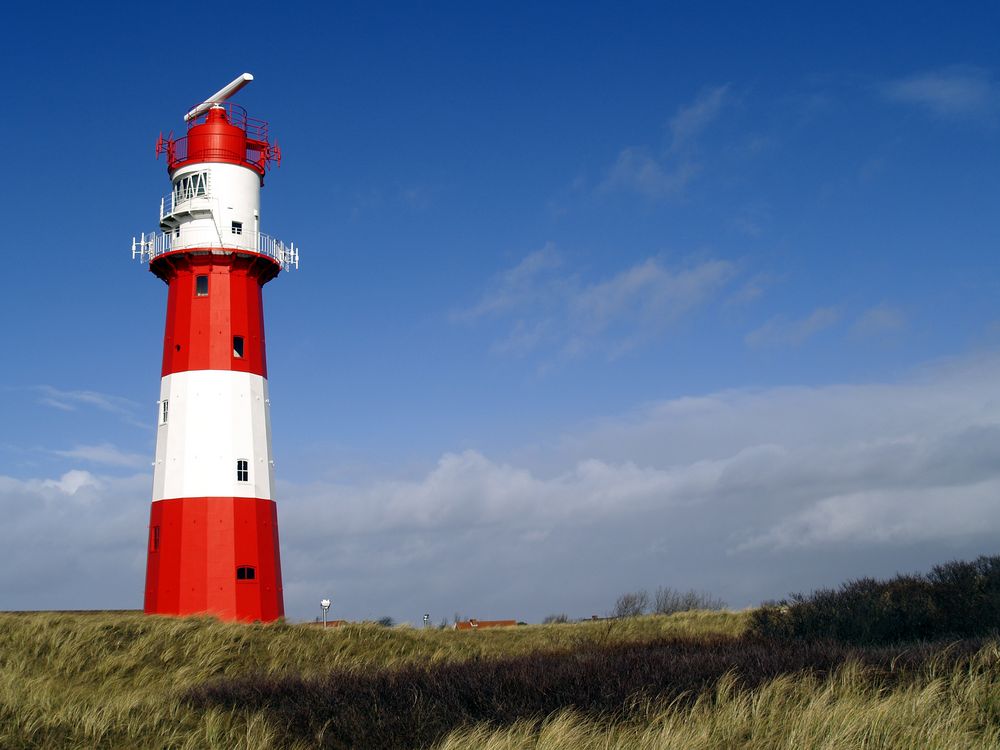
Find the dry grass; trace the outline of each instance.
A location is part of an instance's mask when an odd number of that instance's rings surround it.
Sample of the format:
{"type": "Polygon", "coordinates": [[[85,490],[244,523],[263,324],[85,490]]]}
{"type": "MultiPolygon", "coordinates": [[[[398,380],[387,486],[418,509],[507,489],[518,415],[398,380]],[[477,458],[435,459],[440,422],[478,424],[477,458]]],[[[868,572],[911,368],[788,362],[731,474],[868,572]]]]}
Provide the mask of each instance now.
{"type": "MultiPolygon", "coordinates": [[[[360,625],[328,630],[288,625],[251,626],[227,624],[208,619],[178,619],[125,615],[0,615],[0,748],[284,748],[290,746],[264,711],[195,708],[180,697],[206,681],[257,674],[316,676],[332,670],[459,662],[547,651],[571,650],[590,644],[636,643],[677,636],[740,635],[748,625],[745,613],[709,612],[609,622],[540,626],[478,632],[459,632],[360,625]]],[[[653,702],[618,717],[596,719],[566,711],[500,728],[481,726],[454,731],[438,746],[440,750],[490,749],[587,750],[622,748],[949,748],[1000,747],[1000,652],[992,643],[962,668],[931,663],[910,680],[888,687],[873,680],[864,667],[849,664],[825,679],[807,674],[780,677],[752,691],[740,690],[727,678],[695,700],[669,705],[653,702]]]]}
{"type": "Polygon", "coordinates": [[[178,699],[185,691],[211,679],[259,673],[312,676],[336,669],[458,661],[572,648],[587,643],[639,642],[670,635],[709,634],[737,635],[746,628],[746,614],[712,612],[607,622],[462,632],[356,625],[329,630],[280,624],[250,626],[224,623],[205,618],[162,618],[133,614],[94,615],[0,614],[0,748],[278,748],[275,732],[261,712],[195,710],[178,699]]]}
{"type": "Polygon", "coordinates": [[[882,688],[863,667],[850,663],[825,680],[808,675],[783,676],[751,692],[736,690],[732,680],[723,679],[713,691],[701,695],[693,707],[649,704],[642,714],[618,721],[595,721],[565,710],[542,721],[523,721],[498,730],[481,726],[454,732],[434,750],[689,750],[807,748],[956,750],[1000,747],[1000,651],[995,643],[984,648],[969,666],[943,669],[930,665],[909,683],[890,689],[882,688]]]}

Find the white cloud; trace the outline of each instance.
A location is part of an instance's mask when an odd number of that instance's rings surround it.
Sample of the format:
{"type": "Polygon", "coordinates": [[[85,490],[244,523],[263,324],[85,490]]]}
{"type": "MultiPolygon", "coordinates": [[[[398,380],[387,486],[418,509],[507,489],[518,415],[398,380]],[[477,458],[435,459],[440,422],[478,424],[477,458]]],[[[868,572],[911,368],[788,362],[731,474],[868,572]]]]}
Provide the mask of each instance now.
{"type": "Polygon", "coordinates": [[[93,475],[86,471],[78,470],[73,470],[66,472],[59,480],[44,480],[41,485],[42,487],[56,489],[67,495],[76,495],[83,488],[100,488],[100,483],[93,475]]]}
{"type": "Polygon", "coordinates": [[[109,466],[138,468],[144,465],[149,465],[150,456],[142,454],[126,453],[108,442],[94,445],[77,445],[68,450],[53,450],[52,454],[66,458],[80,460],[95,464],[109,466]]]}
{"type": "Polygon", "coordinates": [[[607,192],[622,189],[634,191],[651,199],[660,199],[680,195],[699,170],[697,165],[689,161],[682,161],[678,164],[668,165],[654,158],[646,150],[634,148],[626,148],[621,150],[607,177],[598,188],[598,192],[607,192]]]}
{"type": "Polygon", "coordinates": [[[857,320],[852,331],[857,335],[867,337],[883,336],[900,330],[905,327],[906,317],[900,309],[884,303],[864,311],[857,320]]]}
{"type": "Polygon", "coordinates": [[[63,411],[75,411],[82,407],[93,408],[118,416],[124,421],[135,426],[147,427],[148,425],[137,420],[135,415],[139,407],[135,402],[125,398],[88,390],[65,390],[46,385],[38,385],[29,388],[39,395],[38,401],[42,404],[63,411]]]}
{"type": "Polygon", "coordinates": [[[0,547],[4,552],[4,565],[0,567],[0,609],[63,609],[141,608],[146,535],[151,481],[147,474],[122,478],[101,476],[73,468],[52,479],[21,479],[0,475],[0,512],[5,520],[0,526],[0,547]]]}
{"type": "Polygon", "coordinates": [[[622,190],[636,192],[651,200],[660,200],[674,198],[682,194],[690,182],[701,171],[701,166],[690,154],[697,139],[710,124],[717,119],[729,98],[729,85],[705,89],[691,104],[681,106],[669,122],[670,142],[663,150],[664,154],[660,156],[643,147],[627,147],[620,150],[605,179],[598,184],[595,192],[602,194],[622,190]]]}
{"type": "Polygon", "coordinates": [[[671,149],[676,150],[702,133],[707,126],[717,119],[729,97],[729,85],[708,88],[702,91],[692,104],[681,107],[670,121],[669,126],[672,138],[671,149]]]}
{"type": "Polygon", "coordinates": [[[997,91],[989,71],[969,66],[952,66],[940,70],[921,73],[891,82],[885,86],[885,94],[891,100],[919,106],[940,117],[955,119],[962,118],[978,118],[994,113],[997,103],[997,91]]]}
{"type": "Polygon", "coordinates": [[[713,260],[673,271],[664,268],[656,258],[649,258],[607,279],[580,289],[568,299],[572,315],[588,333],[601,333],[622,319],[638,321],[655,328],[673,321],[702,304],[732,278],[735,273],[733,265],[727,261],[713,260]]]}
{"type": "Polygon", "coordinates": [[[726,300],[726,304],[732,306],[746,305],[754,302],[763,297],[767,288],[777,283],[781,280],[773,274],[763,273],[758,273],[744,281],[736,291],[726,300]]]}
{"type": "Polygon", "coordinates": [[[816,308],[808,317],[797,320],[790,320],[782,316],[773,317],[763,325],[747,334],[745,340],[748,345],[754,347],[777,346],[798,346],[813,336],[837,323],[840,317],[838,310],[832,307],[816,308]]]}
{"type": "MultiPolygon", "coordinates": [[[[545,442],[532,434],[523,451],[499,458],[470,448],[451,451],[416,476],[390,471],[380,478],[304,484],[278,479],[278,499],[287,608],[293,618],[311,617],[319,597],[333,592],[338,614],[353,618],[389,614],[407,620],[430,610],[436,620],[458,609],[473,616],[511,616],[536,620],[555,610],[584,615],[606,611],[620,592],[638,586],[672,585],[710,590],[738,606],[859,575],[883,575],[994,550],[1000,534],[1000,356],[981,356],[930,367],[894,382],[721,391],[657,402],[545,442]]],[[[52,478],[18,479],[0,475],[0,544],[6,563],[0,570],[0,608],[139,607],[141,601],[150,483],[148,473],[118,478],[72,468],[52,478]]]]}
{"type": "Polygon", "coordinates": [[[709,589],[742,604],[863,574],[890,575],[911,557],[923,568],[965,551],[975,555],[1000,534],[996,500],[1000,486],[1000,358],[969,359],[925,371],[901,382],[729,391],[649,404],[632,415],[598,424],[513,460],[498,460],[473,449],[446,454],[422,476],[352,484],[281,485],[283,537],[295,556],[287,568],[291,577],[321,581],[320,569],[350,570],[337,583],[359,598],[392,589],[406,606],[448,608],[447,601],[476,602],[481,612],[489,601],[500,611],[544,616],[547,608],[602,611],[627,586],[672,583],[709,589]],[[435,582],[427,590],[419,583],[429,576],[435,582]]]}
{"type": "Polygon", "coordinates": [[[1000,529],[997,519],[997,502],[1000,497],[1000,477],[962,486],[896,488],[881,490],[863,490],[824,498],[780,521],[771,528],[739,545],[738,550],[743,551],[759,548],[778,549],[859,541],[871,544],[940,541],[984,532],[997,533],[1000,529]]]}
{"type": "Polygon", "coordinates": [[[506,312],[532,302],[537,297],[540,280],[548,272],[558,268],[562,263],[553,243],[547,243],[544,247],[527,255],[515,266],[499,274],[492,282],[489,290],[476,305],[469,309],[456,312],[452,317],[455,321],[470,321],[485,316],[506,312]]]}
{"type": "Polygon", "coordinates": [[[710,260],[674,269],[666,268],[658,258],[648,258],[602,279],[587,283],[564,268],[553,246],[547,245],[542,250],[530,254],[514,267],[498,275],[480,301],[470,308],[453,314],[455,321],[472,322],[486,318],[510,322],[510,329],[491,345],[494,353],[523,356],[544,346],[567,355],[577,355],[597,349],[611,355],[619,354],[654,336],[681,317],[714,298],[735,275],[735,267],[728,261],[710,260]]]}
{"type": "MultiPolygon", "coordinates": [[[[740,521],[782,530],[789,524],[821,526],[823,517],[832,520],[824,535],[813,531],[805,540],[932,539],[944,528],[973,529],[965,523],[941,526],[937,517],[917,511],[898,524],[907,497],[916,509],[937,504],[942,514],[967,498],[981,504],[986,485],[1000,480],[1000,387],[988,380],[987,373],[1000,374],[1000,358],[934,371],[904,383],[731,391],[650,404],[628,419],[611,421],[563,439],[557,447],[533,451],[534,468],[493,460],[474,450],[445,454],[425,476],[407,480],[381,480],[359,487],[319,484],[286,490],[310,498],[302,523],[340,535],[497,524],[537,529],[565,523],[586,524],[651,510],[666,514],[681,506],[704,506],[706,511],[736,497],[746,501],[740,521]],[[832,510],[847,512],[852,522],[835,521],[832,510]]],[[[1000,513],[986,527],[1000,529],[1000,513]]]]}

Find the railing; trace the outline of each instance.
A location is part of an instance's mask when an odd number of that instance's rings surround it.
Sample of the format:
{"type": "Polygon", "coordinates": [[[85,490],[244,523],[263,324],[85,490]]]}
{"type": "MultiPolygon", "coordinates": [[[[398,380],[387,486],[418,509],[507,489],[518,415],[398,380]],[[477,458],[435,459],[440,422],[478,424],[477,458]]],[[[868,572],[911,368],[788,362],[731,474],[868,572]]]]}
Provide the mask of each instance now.
{"type": "MultiPolygon", "coordinates": [[[[199,150],[197,158],[201,160],[218,160],[241,163],[254,167],[262,174],[270,167],[272,162],[279,165],[281,161],[281,148],[277,145],[262,141],[248,139],[245,146],[245,152],[222,147],[204,148],[199,150]]],[[[184,136],[176,139],[170,138],[165,139],[161,136],[156,148],[157,158],[160,153],[166,153],[169,168],[172,169],[188,160],[188,137],[184,136]]]]}
{"type": "MultiPolygon", "coordinates": [[[[265,142],[269,140],[269,124],[265,121],[249,117],[245,108],[232,102],[227,102],[212,108],[220,106],[225,109],[226,116],[229,123],[244,130],[247,134],[248,138],[265,142]]],[[[209,110],[187,122],[189,130],[193,126],[206,122],[209,110]]]]}
{"type": "Polygon", "coordinates": [[[287,245],[279,240],[262,233],[250,231],[242,234],[240,244],[225,244],[213,241],[182,242],[180,238],[159,232],[143,233],[132,241],[132,259],[138,258],[143,262],[151,262],[161,255],[183,249],[219,249],[234,252],[253,252],[270,258],[278,263],[282,270],[298,269],[300,251],[291,243],[287,245]]]}
{"type": "Polygon", "coordinates": [[[160,215],[160,220],[175,213],[191,213],[205,211],[212,211],[215,197],[209,192],[198,194],[190,191],[172,192],[161,198],[160,215]]]}
{"type": "MultiPolygon", "coordinates": [[[[254,167],[263,175],[270,167],[272,162],[280,166],[281,158],[281,148],[275,143],[271,143],[269,137],[269,124],[265,121],[248,117],[245,108],[230,102],[223,105],[228,123],[243,130],[246,135],[245,148],[235,150],[226,146],[207,147],[199,149],[196,158],[241,163],[254,167]]],[[[161,134],[156,145],[156,154],[166,153],[169,168],[173,169],[189,159],[187,135],[174,139],[172,131],[166,138],[161,134]]],[[[192,120],[188,121],[188,129],[205,122],[210,112],[217,108],[213,107],[192,120]]]]}

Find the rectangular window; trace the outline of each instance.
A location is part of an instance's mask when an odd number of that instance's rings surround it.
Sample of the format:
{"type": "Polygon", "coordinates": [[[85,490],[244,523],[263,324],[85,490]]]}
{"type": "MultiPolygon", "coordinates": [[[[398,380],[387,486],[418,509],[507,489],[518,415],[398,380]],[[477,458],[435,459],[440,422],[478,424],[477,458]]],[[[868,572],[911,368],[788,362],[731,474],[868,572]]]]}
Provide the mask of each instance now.
{"type": "Polygon", "coordinates": [[[165,399],[161,401],[160,418],[160,424],[166,424],[168,419],[168,407],[169,401],[165,399]]]}
{"type": "Polygon", "coordinates": [[[179,238],[180,234],[180,228],[179,226],[174,229],[174,237],[179,238]]]}
{"type": "Polygon", "coordinates": [[[160,542],[160,527],[158,526],[151,527],[150,540],[150,552],[156,552],[159,550],[160,542]]]}
{"type": "Polygon", "coordinates": [[[249,464],[248,460],[241,459],[236,461],[236,466],[237,482],[249,482],[249,469],[248,471],[249,464]]]}
{"type": "Polygon", "coordinates": [[[255,580],[255,568],[251,566],[241,566],[237,568],[236,574],[237,580],[243,581],[246,580],[255,580]]]}
{"type": "Polygon", "coordinates": [[[208,275],[200,275],[196,277],[196,296],[208,296],[208,275]]]}
{"type": "Polygon", "coordinates": [[[240,336],[233,336],[233,356],[236,358],[244,358],[244,337],[240,336]]]}
{"type": "Polygon", "coordinates": [[[233,234],[240,235],[242,234],[242,226],[243,228],[242,222],[233,221],[231,226],[231,230],[233,234]]]}

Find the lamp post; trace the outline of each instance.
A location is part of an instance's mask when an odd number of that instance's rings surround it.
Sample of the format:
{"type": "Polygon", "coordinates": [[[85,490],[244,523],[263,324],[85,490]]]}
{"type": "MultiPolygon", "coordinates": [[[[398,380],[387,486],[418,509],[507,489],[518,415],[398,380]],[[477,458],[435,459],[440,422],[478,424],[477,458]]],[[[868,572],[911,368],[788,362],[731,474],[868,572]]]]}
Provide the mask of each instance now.
{"type": "Polygon", "coordinates": [[[331,599],[323,599],[320,603],[322,609],[323,615],[323,620],[324,630],[327,626],[327,614],[329,609],[331,605],[331,599]]]}

